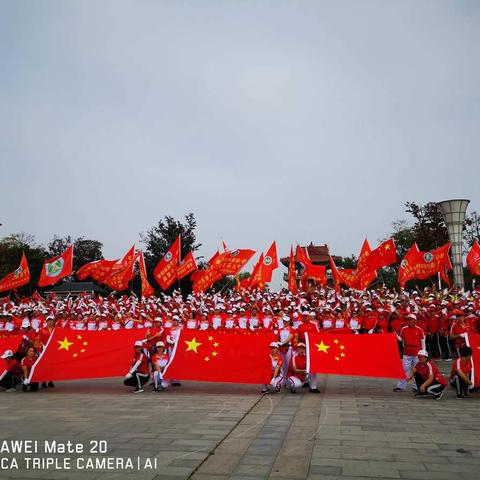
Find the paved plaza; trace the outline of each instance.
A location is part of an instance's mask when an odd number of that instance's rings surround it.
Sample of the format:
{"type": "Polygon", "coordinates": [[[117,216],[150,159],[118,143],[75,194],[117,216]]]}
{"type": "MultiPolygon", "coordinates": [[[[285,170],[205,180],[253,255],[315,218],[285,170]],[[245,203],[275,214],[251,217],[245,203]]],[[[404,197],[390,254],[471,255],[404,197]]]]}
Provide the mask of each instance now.
{"type": "Polygon", "coordinates": [[[108,457],[155,457],[159,465],[155,471],[130,472],[80,471],[35,471],[22,469],[0,472],[0,478],[87,479],[194,479],[199,480],[250,479],[344,479],[375,478],[402,479],[477,479],[480,463],[480,395],[457,402],[452,391],[447,392],[441,401],[414,399],[410,393],[392,393],[392,381],[381,379],[322,376],[319,383],[320,395],[302,391],[295,395],[286,392],[262,396],[256,386],[184,382],[183,386],[164,392],[133,395],[121,385],[121,378],[59,383],[55,389],[48,389],[35,394],[13,393],[0,395],[1,440],[20,439],[70,441],[88,443],[91,439],[108,440],[108,457]]]}

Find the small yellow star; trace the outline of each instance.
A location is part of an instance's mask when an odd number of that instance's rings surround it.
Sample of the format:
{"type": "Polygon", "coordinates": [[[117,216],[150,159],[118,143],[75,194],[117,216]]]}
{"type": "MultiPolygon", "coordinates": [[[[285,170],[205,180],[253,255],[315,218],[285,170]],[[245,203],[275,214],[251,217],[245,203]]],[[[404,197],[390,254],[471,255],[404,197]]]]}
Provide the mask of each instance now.
{"type": "Polygon", "coordinates": [[[64,349],[68,351],[70,346],[73,345],[73,342],[69,342],[67,338],[65,337],[63,341],[56,341],[58,342],[60,346],[59,346],[58,350],[64,349]]]}
{"type": "Polygon", "coordinates": [[[213,345],[214,347],[218,347],[219,345],[219,343],[218,342],[214,342],[213,345]]]}
{"type": "Polygon", "coordinates": [[[338,344],[339,343],[338,339],[335,339],[334,342],[336,344],[338,344]]]}
{"type": "Polygon", "coordinates": [[[77,339],[80,340],[82,339],[82,336],[81,335],[77,335],[77,339]]]}
{"type": "Polygon", "coordinates": [[[185,341],[188,347],[186,351],[193,351],[196,353],[198,353],[197,349],[201,344],[196,341],[195,337],[190,341],[185,341]]]}
{"type": "Polygon", "coordinates": [[[214,337],[213,339],[213,336],[209,336],[208,339],[209,341],[213,341],[214,337]]]}
{"type": "Polygon", "coordinates": [[[212,354],[212,356],[216,357],[218,354],[216,351],[213,351],[212,354]]]}
{"type": "Polygon", "coordinates": [[[81,349],[80,352],[83,353],[85,352],[85,349],[81,349]]]}
{"type": "Polygon", "coordinates": [[[342,350],[344,350],[345,349],[344,345],[341,345],[340,348],[342,350]]]}
{"type": "Polygon", "coordinates": [[[84,341],[86,342],[83,342],[83,345],[86,346],[88,345],[88,342],[84,341]]]}
{"type": "Polygon", "coordinates": [[[205,358],[204,356],[204,360],[207,362],[211,360],[210,359],[207,355],[205,358]]]}
{"type": "Polygon", "coordinates": [[[345,353],[342,352],[340,355],[340,357],[345,357],[345,353]]]}
{"type": "Polygon", "coordinates": [[[322,340],[319,344],[315,344],[315,345],[320,353],[321,352],[328,353],[328,348],[330,348],[330,346],[326,345],[322,340]]]}
{"type": "Polygon", "coordinates": [[[75,353],[74,352],[73,357],[77,357],[78,355],[79,354],[75,353]]]}
{"type": "Polygon", "coordinates": [[[335,357],[335,360],[338,361],[341,359],[339,357],[335,357]]]}

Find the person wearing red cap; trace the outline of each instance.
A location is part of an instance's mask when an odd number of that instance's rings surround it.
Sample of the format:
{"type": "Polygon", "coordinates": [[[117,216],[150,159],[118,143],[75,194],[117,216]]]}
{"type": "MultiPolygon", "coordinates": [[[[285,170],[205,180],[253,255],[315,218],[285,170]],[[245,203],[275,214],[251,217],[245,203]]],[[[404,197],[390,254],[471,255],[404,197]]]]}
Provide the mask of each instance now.
{"type": "Polygon", "coordinates": [[[429,359],[428,352],[423,349],[418,351],[417,355],[418,359],[417,363],[407,376],[406,379],[407,382],[414,378],[418,391],[415,396],[418,397],[432,397],[440,401],[447,383],[447,382],[433,361],[429,359]]]}
{"type": "Polygon", "coordinates": [[[134,357],[132,366],[125,377],[124,385],[135,387],[134,393],[139,393],[143,392],[143,385],[148,382],[150,376],[148,358],[143,351],[143,342],[140,340],[135,342],[134,347],[134,357]]]}
{"type": "MultiPolygon", "coordinates": [[[[423,330],[416,326],[416,314],[409,314],[407,317],[407,325],[402,328],[398,337],[402,342],[403,348],[402,364],[406,376],[408,376],[410,372],[418,362],[417,352],[425,349],[425,336],[423,330]]],[[[406,380],[400,380],[394,390],[396,392],[403,392],[406,388],[406,380]]]]}

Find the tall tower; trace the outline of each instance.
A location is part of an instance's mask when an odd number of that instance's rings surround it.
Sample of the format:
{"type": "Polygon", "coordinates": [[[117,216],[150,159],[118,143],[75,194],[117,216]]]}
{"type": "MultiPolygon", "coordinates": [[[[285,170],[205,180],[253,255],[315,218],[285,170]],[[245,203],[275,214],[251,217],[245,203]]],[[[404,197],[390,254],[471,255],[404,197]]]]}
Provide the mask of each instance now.
{"type": "Polygon", "coordinates": [[[452,262],[454,282],[454,286],[462,288],[464,287],[462,238],[463,226],[467,207],[471,200],[463,199],[453,199],[440,202],[436,203],[443,216],[447,227],[449,238],[452,245],[451,249],[452,257],[452,262]]]}

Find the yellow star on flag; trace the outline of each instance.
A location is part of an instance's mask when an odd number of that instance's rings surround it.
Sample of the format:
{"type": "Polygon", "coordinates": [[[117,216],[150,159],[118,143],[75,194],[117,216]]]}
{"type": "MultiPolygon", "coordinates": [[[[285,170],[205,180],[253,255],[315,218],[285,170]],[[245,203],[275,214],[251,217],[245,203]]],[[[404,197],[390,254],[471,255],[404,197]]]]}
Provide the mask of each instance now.
{"type": "Polygon", "coordinates": [[[82,339],[82,336],[81,335],[77,335],[77,339],[80,340],[82,339]]]}
{"type": "Polygon", "coordinates": [[[208,339],[209,341],[213,341],[214,337],[213,339],[213,336],[209,336],[208,339]]]}
{"type": "Polygon", "coordinates": [[[63,341],[56,341],[58,342],[60,346],[59,346],[58,350],[64,349],[68,351],[70,346],[73,345],[73,342],[69,342],[67,338],[65,337],[63,341]]]}
{"type": "Polygon", "coordinates": [[[315,344],[315,345],[320,353],[321,352],[328,353],[328,348],[330,348],[330,346],[326,345],[322,340],[319,344],[315,344]]]}
{"type": "Polygon", "coordinates": [[[214,347],[218,347],[219,345],[219,343],[218,342],[214,342],[213,345],[214,347]]]}
{"type": "Polygon", "coordinates": [[[190,341],[185,341],[188,347],[186,351],[195,351],[193,352],[198,353],[197,348],[202,344],[198,342],[197,342],[195,338],[195,337],[190,341]]]}
{"type": "Polygon", "coordinates": [[[83,345],[86,346],[88,345],[88,342],[84,341],[86,342],[83,342],[83,345]]]}
{"type": "Polygon", "coordinates": [[[74,353],[73,356],[75,358],[79,355],[76,353],[74,353]]]}
{"type": "Polygon", "coordinates": [[[338,344],[339,343],[338,339],[335,339],[334,342],[336,344],[338,344]]]}
{"type": "Polygon", "coordinates": [[[213,355],[214,357],[218,355],[219,354],[215,351],[213,351],[212,353],[212,357],[213,355]]]}
{"type": "Polygon", "coordinates": [[[204,360],[208,362],[210,359],[208,356],[203,358],[205,359],[204,360]]]}

